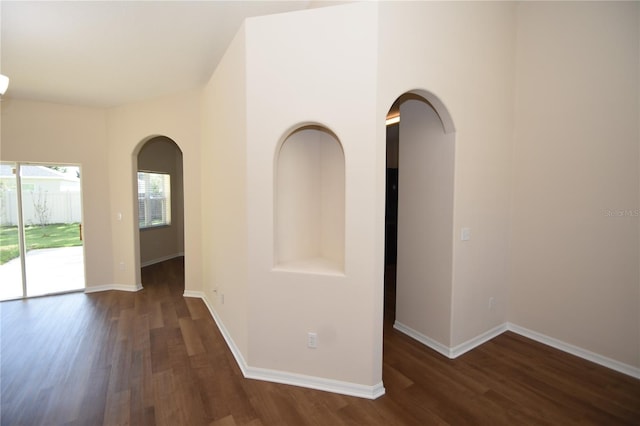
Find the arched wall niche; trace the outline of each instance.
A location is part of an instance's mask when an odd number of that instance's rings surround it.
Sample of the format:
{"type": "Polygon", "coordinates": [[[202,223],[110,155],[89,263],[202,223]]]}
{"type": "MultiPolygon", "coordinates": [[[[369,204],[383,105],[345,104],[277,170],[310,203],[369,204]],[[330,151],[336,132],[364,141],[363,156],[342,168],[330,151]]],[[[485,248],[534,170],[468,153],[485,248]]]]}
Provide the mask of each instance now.
{"type": "Polygon", "coordinates": [[[343,147],[337,135],[325,126],[315,123],[305,123],[295,127],[286,134],[276,151],[274,161],[275,176],[274,225],[275,232],[274,269],[301,272],[329,274],[344,274],[345,202],[345,161],[343,147]]]}

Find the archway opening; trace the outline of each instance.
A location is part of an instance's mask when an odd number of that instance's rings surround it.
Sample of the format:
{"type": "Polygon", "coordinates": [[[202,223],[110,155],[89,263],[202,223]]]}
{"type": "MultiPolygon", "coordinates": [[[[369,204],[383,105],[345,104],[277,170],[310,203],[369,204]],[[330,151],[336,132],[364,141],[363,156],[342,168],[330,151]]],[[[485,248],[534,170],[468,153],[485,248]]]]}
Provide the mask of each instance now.
{"type": "Polygon", "coordinates": [[[447,110],[437,97],[425,91],[412,91],[402,95],[392,104],[387,117],[387,139],[385,247],[385,324],[403,332],[420,341],[434,341],[445,345],[449,343],[452,277],[454,154],[455,137],[453,123],[447,110]]]}
{"type": "Polygon", "coordinates": [[[141,284],[145,285],[145,274],[157,273],[157,270],[163,270],[179,282],[184,292],[184,215],[183,158],[181,149],[173,140],[165,136],[152,137],[142,145],[137,155],[137,169],[136,178],[138,225],[138,251],[141,270],[141,284]]]}

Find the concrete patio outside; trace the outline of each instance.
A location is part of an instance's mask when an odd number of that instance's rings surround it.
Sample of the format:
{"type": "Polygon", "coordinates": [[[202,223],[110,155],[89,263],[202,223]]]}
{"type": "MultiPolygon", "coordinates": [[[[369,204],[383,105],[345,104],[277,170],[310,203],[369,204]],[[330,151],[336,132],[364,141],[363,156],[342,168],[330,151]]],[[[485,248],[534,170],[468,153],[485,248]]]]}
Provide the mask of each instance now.
{"type": "MultiPolygon", "coordinates": [[[[56,248],[33,250],[26,253],[27,289],[27,297],[47,294],[81,290],[85,288],[83,246],[56,248]]],[[[8,300],[22,297],[22,288],[20,260],[16,258],[0,266],[0,300],[8,300]]]]}

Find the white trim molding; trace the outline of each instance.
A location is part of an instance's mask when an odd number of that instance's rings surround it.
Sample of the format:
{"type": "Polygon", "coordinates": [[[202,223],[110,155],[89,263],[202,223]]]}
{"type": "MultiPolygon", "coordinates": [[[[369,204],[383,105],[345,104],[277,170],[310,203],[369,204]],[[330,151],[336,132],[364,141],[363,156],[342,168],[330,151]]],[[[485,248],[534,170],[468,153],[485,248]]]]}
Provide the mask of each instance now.
{"type": "Polygon", "coordinates": [[[507,329],[513,332],[538,342],[562,351],[576,356],[635,378],[640,379],[640,368],[629,365],[579,347],[528,329],[512,323],[507,323],[507,329]]]}
{"type": "Polygon", "coordinates": [[[451,358],[451,351],[449,347],[399,322],[395,320],[393,328],[397,330],[441,354],[446,357],[451,358]]]}
{"type": "MultiPolygon", "coordinates": [[[[511,331],[527,338],[640,380],[640,368],[621,362],[512,323],[506,322],[454,347],[449,347],[397,321],[395,321],[393,328],[419,342],[450,359],[454,359],[507,331],[511,331]]],[[[225,340],[245,378],[254,379],[297,386],[369,399],[375,399],[385,394],[385,389],[382,382],[372,386],[363,385],[323,378],[249,366],[220,318],[211,305],[204,292],[200,291],[185,290],[184,297],[199,298],[203,300],[225,340]]],[[[143,289],[141,284],[134,285],[112,284],[85,288],[84,293],[92,293],[112,290],[134,292],[143,289]]]]}
{"type": "Polygon", "coordinates": [[[451,359],[456,358],[461,355],[487,342],[501,334],[507,331],[507,324],[503,323],[473,338],[454,347],[450,349],[451,359]]]}
{"type": "Polygon", "coordinates": [[[454,359],[503,333],[507,328],[506,323],[497,326],[473,338],[454,347],[449,347],[411,328],[397,321],[392,326],[397,330],[432,349],[444,356],[451,359],[454,359]]]}
{"type": "Polygon", "coordinates": [[[236,345],[221,319],[217,314],[209,302],[204,292],[198,291],[184,291],[184,297],[193,297],[202,299],[210,312],[227,345],[231,351],[244,377],[248,379],[254,379],[277,383],[297,386],[324,391],[369,399],[375,399],[385,394],[385,389],[382,382],[372,386],[370,386],[335,380],[280,371],[249,366],[246,362],[242,354],[236,345]]]}
{"type": "Polygon", "coordinates": [[[397,330],[416,340],[446,357],[453,359],[475,348],[501,334],[506,331],[511,331],[522,336],[586,360],[630,376],[636,378],[640,379],[640,368],[629,365],[598,354],[562,341],[508,322],[501,324],[463,343],[451,348],[403,324],[396,321],[393,327],[397,330]]]}
{"type": "Polygon", "coordinates": [[[375,399],[385,394],[385,389],[381,381],[376,385],[370,386],[341,381],[312,376],[255,367],[249,367],[245,377],[249,379],[254,379],[283,384],[298,386],[323,391],[368,399],[375,399]]]}
{"type": "Polygon", "coordinates": [[[139,283],[135,285],[115,284],[110,284],[98,286],[92,286],[84,288],[84,293],[88,294],[89,293],[108,291],[112,290],[119,291],[136,292],[142,290],[143,286],[139,283]]]}
{"type": "Polygon", "coordinates": [[[205,296],[204,292],[201,291],[185,290],[182,297],[198,298],[202,299],[209,310],[211,311],[211,309],[208,305],[208,301],[205,300],[205,296]]]}
{"type": "Polygon", "coordinates": [[[244,377],[246,377],[248,367],[242,354],[224,325],[221,319],[217,314],[210,303],[204,292],[200,291],[190,291],[184,291],[184,297],[193,297],[202,299],[209,311],[224,339],[227,345],[231,351],[244,377]]]}
{"type": "Polygon", "coordinates": [[[165,256],[155,259],[150,260],[143,262],[141,262],[140,267],[144,267],[159,263],[179,257],[183,257],[184,256],[184,252],[174,254],[165,256]]]}

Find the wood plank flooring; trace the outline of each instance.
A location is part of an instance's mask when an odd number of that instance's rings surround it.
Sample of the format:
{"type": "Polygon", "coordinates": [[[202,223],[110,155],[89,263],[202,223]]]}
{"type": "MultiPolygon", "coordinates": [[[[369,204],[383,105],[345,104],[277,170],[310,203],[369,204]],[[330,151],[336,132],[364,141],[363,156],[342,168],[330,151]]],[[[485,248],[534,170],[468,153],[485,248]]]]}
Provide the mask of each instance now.
{"type": "Polygon", "coordinates": [[[115,292],[72,294],[1,303],[1,399],[0,424],[5,425],[191,425],[231,426],[312,425],[480,425],[549,424],[640,425],[640,381],[507,332],[456,360],[447,359],[385,325],[383,374],[387,395],[373,401],[289,386],[244,379],[202,300],[183,298],[183,264],[180,258],[143,269],[144,290],[137,293],[115,292]]]}

